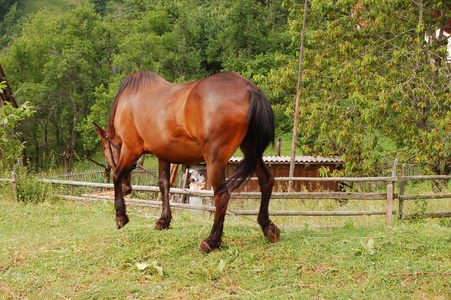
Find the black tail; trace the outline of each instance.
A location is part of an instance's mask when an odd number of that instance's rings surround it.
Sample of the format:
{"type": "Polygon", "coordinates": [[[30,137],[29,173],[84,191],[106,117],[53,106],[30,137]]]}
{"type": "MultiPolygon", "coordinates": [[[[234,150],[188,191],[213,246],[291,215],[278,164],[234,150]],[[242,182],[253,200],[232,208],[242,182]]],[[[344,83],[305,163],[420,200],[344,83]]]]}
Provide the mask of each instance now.
{"type": "Polygon", "coordinates": [[[233,174],[222,184],[220,188],[228,188],[232,191],[237,189],[249,179],[255,172],[258,162],[262,157],[265,150],[269,144],[274,142],[274,114],[271,105],[261,90],[256,87],[250,87],[249,89],[250,103],[248,117],[249,128],[241,146],[245,153],[245,157],[239,164],[233,174]]]}

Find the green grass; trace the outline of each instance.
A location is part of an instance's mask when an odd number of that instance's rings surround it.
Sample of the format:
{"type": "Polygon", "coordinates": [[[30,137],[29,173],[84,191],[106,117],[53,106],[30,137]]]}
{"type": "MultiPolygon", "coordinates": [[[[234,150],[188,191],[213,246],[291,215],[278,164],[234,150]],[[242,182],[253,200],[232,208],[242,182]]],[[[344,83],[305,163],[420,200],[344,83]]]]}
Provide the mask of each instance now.
{"type": "Polygon", "coordinates": [[[131,223],[121,230],[115,230],[112,204],[80,204],[68,202],[48,202],[24,205],[4,198],[0,202],[0,242],[2,246],[0,253],[0,298],[11,299],[244,299],[449,299],[451,295],[450,275],[442,274],[451,272],[451,228],[426,221],[419,223],[398,223],[393,227],[374,226],[366,227],[355,227],[350,224],[342,229],[313,231],[308,229],[296,230],[283,230],[279,244],[271,244],[263,236],[256,223],[231,216],[226,217],[224,241],[220,249],[205,256],[196,250],[200,242],[211,230],[212,217],[205,213],[175,211],[171,230],[157,231],[152,229],[159,213],[156,209],[129,209],[131,223]],[[415,272],[439,272],[435,274],[403,275],[393,276],[389,275],[415,272]]]}

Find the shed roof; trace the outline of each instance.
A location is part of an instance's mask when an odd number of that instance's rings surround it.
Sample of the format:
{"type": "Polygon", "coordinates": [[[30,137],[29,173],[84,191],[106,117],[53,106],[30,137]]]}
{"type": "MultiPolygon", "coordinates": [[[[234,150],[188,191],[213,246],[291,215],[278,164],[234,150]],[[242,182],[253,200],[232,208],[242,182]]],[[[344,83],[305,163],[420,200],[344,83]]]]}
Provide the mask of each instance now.
{"type": "MultiPolygon", "coordinates": [[[[296,163],[322,164],[332,164],[343,163],[342,159],[338,157],[330,158],[332,157],[308,156],[296,156],[295,159],[296,163]]],[[[292,158],[288,156],[264,156],[263,159],[265,163],[290,164],[292,158]]],[[[243,157],[233,157],[229,159],[229,163],[237,163],[241,161],[243,157]]]]}

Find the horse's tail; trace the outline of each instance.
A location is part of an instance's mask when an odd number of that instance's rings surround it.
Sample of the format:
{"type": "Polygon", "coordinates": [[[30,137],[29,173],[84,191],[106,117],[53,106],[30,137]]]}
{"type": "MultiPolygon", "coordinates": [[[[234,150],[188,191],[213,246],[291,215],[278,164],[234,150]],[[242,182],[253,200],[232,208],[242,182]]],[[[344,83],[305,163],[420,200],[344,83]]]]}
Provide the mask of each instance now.
{"type": "Polygon", "coordinates": [[[274,113],[269,102],[261,90],[256,87],[250,87],[249,90],[250,103],[248,117],[249,128],[245,137],[241,145],[241,147],[245,153],[244,159],[239,164],[234,172],[221,186],[221,188],[227,188],[232,191],[237,189],[243,184],[249,180],[256,170],[258,162],[262,157],[265,150],[270,143],[274,143],[274,113]]]}

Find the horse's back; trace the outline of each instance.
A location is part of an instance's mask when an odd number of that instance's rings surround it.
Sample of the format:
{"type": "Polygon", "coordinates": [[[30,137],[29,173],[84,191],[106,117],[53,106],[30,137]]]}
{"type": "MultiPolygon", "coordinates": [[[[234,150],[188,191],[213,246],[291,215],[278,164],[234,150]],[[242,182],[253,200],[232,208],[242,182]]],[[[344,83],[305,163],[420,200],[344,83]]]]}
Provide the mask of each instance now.
{"type": "Polygon", "coordinates": [[[186,115],[193,116],[193,122],[197,123],[196,119],[199,117],[206,118],[206,122],[211,119],[216,123],[220,121],[224,122],[228,121],[220,118],[232,118],[236,120],[245,118],[246,120],[249,106],[249,89],[253,84],[245,78],[236,73],[230,72],[221,72],[199,81],[193,88],[186,101],[186,115]]]}
{"type": "Polygon", "coordinates": [[[140,84],[136,83],[123,91],[115,120],[121,128],[121,137],[136,145],[141,144],[144,152],[153,154],[165,160],[177,163],[184,163],[202,161],[209,151],[218,151],[218,147],[231,156],[244,139],[248,126],[247,122],[249,109],[249,90],[257,87],[241,75],[231,72],[222,72],[197,81],[181,84],[171,83],[154,73],[143,74],[148,78],[140,84]]]}

